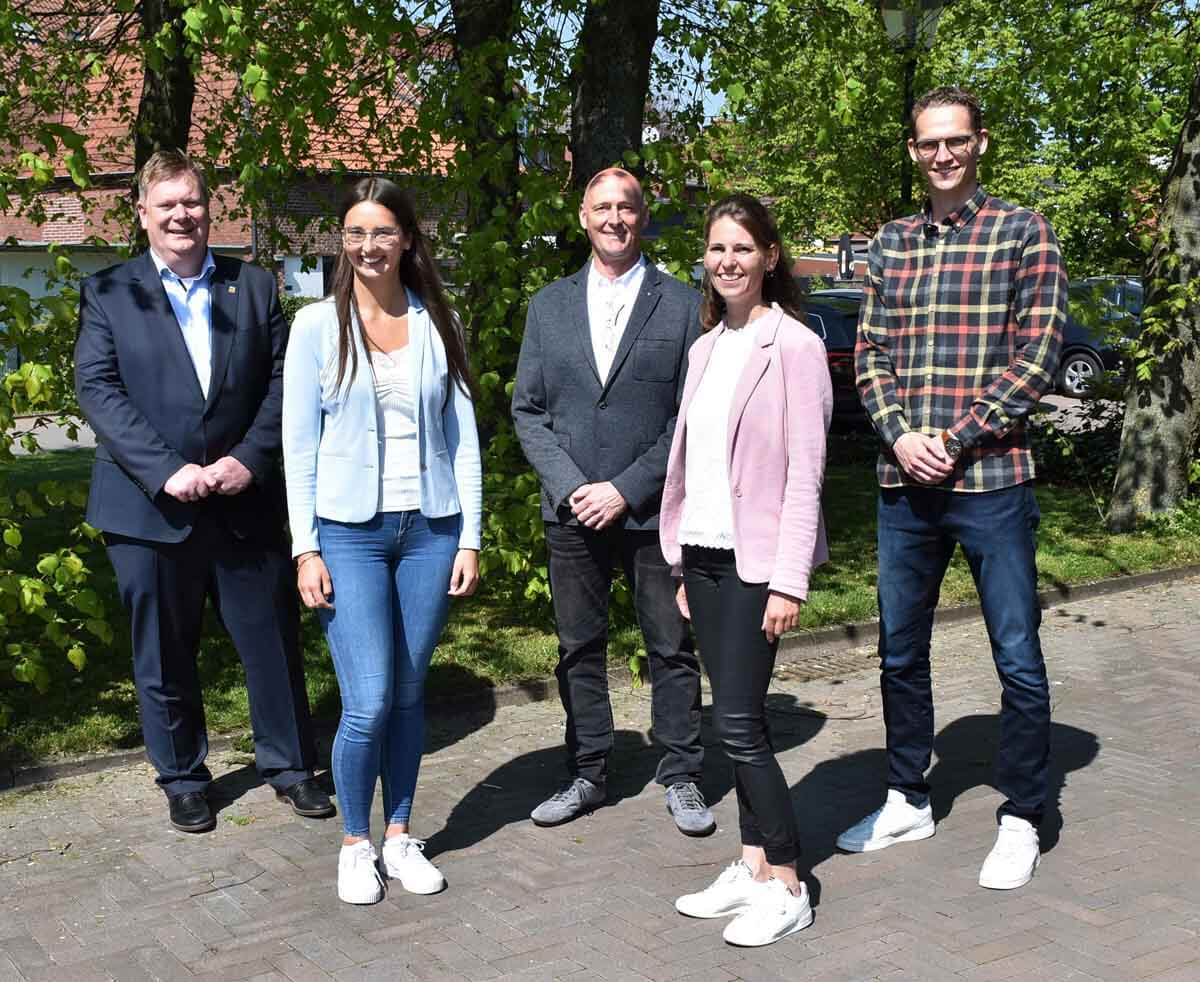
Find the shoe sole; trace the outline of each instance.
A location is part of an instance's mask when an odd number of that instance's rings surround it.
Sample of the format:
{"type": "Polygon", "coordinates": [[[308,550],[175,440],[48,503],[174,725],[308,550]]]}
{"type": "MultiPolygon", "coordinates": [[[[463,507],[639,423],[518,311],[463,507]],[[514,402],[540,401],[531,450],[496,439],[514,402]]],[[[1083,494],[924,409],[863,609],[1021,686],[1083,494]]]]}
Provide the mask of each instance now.
{"type": "Polygon", "coordinates": [[[982,875],[979,880],[979,885],[985,889],[996,890],[1010,890],[1017,889],[1029,883],[1033,878],[1035,872],[1040,864],[1040,854],[1034,864],[1032,869],[1027,876],[1022,879],[1011,881],[997,881],[985,882],[982,875]]]}
{"type": "Polygon", "coordinates": [[[715,821],[709,826],[702,829],[694,830],[687,829],[680,825],[674,813],[668,805],[666,809],[668,813],[672,817],[678,831],[683,834],[690,837],[705,837],[711,835],[716,831],[717,825],[715,821]]]}
{"type": "Polygon", "coordinates": [[[733,941],[722,936],[726,943],[735,947],[760,947],[772,944],[790,935],[798,932],[812,925],[815,918],[810,908],[806,919],[803,919],[786,931],[768,940],[749,943],[745,942],[733,941]]]}
{"type": "Polygon", "coordinates": [[[207,832],[216,828],[216,820],[214,818],[199,824],[186,825],[170,821],[171,826],[176,830],[185,833],[194,834],[207,832]]]}
{"type": "Polygon", "coordinates": [[[533,824],[539,827],[547,828],[560,826],[590,814],[601,806],[599,804],[586,806],[573,814],[561,819],[550,821],[537,819],[531,814],[530,819],[533,824]]]}
{"type": "Polygon", "coordinates": [[[443,879],[440,885],[432,889],[415,889],[409,886],[398,876],[394,876],[387,870],[386,875],[388,880],[398,883],[406,892],[416,895],[431,895],[439,893],[445,890],[447,886],[447,882],[443,879]]]}
{"type": "Polygon", "coordinates": [[[736,916],[746,912],[750,909],[750,904],[746,903],[723,911],[711,913],[697,913],[685,910],[679,906],[678,900],[675,905],[676,911],[684,916],[696,919],[713,919],[731,916],[736,916]]]}
{"type": "Polygon", "coordinates": [[[336,813],[336,808],[332,804],[324,808],[316,809],[302,809],[296,806],[286,794],[278,792],[276,794],[277,799],[288,803],[294,813],[301,817],[312,818],[322,818],[333,817],[336,813]]]}
{"type": "Polygon", "coordinates": [[[837,847],[843,851],[851,853],[861,853],[877,851],[899,843],[924,840],[933,836],[936,831],[936,825],[931,820],[928,825],[919,826],[899,835],[880,840],[872,840],[865,843],[844,843],[841,837],[836,842],[837,847]]]}
{"type": "Polygon", "coordinates": [[[342,902],[354,905],[370,905],[378,903],[382,901],[385,895],[385,891],[381,889],[378,894],[369,899],[361,899],[344,894],[340,889],[338,892],[338,897],[342,902]]]}

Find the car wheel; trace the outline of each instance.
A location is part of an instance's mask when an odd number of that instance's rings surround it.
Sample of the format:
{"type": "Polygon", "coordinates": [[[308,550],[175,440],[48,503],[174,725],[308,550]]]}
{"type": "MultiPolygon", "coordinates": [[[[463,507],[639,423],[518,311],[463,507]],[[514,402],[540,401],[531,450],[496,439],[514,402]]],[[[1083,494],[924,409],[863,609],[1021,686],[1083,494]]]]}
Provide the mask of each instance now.
{"type": "Polygon", "coordinates": [[[1078,398],[1085,397],[1091,386],[1103,373],[1103,367],[1099,359],[1086,350],[1072,351],[1061,362],[1058,375],[1058,389],[1064,394],[1078,398]]]}

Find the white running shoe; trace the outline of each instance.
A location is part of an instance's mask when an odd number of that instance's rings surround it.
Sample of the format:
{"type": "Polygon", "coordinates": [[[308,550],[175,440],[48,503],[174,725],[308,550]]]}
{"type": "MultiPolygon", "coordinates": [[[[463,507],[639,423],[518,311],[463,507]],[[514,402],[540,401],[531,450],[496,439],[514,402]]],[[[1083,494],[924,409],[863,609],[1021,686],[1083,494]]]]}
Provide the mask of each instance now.
{"type": "Polygon", "coordinates": [[[1002,890],[1015,889],[1029,883],[1040,861],[1040,853],[1038,833],[1032,823],[1015,815],[1001,815],[996,843],[984,861],[979,877],[979,885],[989,889],[1002,890]]]}
{"type": "Polygon", "coordinates": [[[802,883],[800,895],[794,895],[780,880],[772,878],[757,891],[749,908],[727,925],[723,933],[724,940],[731,945],[746,947],[756,947],[770,944],[807,927],[814,921],[806,886],[802,883]]]}
{"type": "Polygon", "coordinates": [[[935,826],[931,807],[928,802],[922,807],[916,807],[909,803],[901,790],[889,789],[885,804],[839,836],[836,845],[846,852],[867,852],[882,849],[897,843],[924,839],[935,835],[935,826]]]}
{"type": "Polygon", "coordinates": [[[447,885],[444,876],[424,855],[425,841],[402,834],[385,838],[382,847],[383,864],[388,878],[399,880],[405,891],[416,894],[432,894],[441,891],[447,885]]]}
{"type": "Polygon", "coordinates": [[[684,895],[675,900],[675,908],[679,913],[696,918],[712,918],[741,913],[749,908],[752,897],[767,886],[765,882],[755,882],[749,867],[739,859],[725,869],[712,884],[700,892],[684,895]]]}
{"type": "Polygon", "coordinates": [[[362,840],[351,845],[343,845],[339,855],[337,888],[339,899],[349,904],[374,904],[384,897],[384,885],[376,866],[377,855],[370,841],[362,840]]]}

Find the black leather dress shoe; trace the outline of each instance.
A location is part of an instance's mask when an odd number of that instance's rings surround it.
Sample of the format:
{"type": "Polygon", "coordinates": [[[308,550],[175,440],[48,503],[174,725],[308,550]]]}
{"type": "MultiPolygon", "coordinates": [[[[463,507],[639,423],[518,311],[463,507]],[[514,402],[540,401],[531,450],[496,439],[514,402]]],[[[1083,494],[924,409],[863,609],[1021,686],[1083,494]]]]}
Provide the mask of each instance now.
{"type": "Polygon", "coordinates": [[[303,817],[322,818],[333,816],[336,812],[330,798],[320,786],[316,778],[307,778],[283,790],[277,790],[277,797],[282,800],[287,800],[296,814],[303,817]]]}
{"type": "Polygon", "coordinates": [[[177,830],[188,833],[200,833],[212,830],[216,824],[214,816],[203,792],[190,792],[181,794],[168,796],[170,824],[177,830]]]}

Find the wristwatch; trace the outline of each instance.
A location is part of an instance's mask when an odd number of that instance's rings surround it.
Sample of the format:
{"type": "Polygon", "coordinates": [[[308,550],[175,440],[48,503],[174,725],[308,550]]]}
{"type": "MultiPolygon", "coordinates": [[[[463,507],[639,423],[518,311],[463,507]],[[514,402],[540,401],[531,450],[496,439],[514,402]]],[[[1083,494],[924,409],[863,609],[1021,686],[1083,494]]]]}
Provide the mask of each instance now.
{"type": "Polygon", "coordinates": [[[961,442],[946,429],[941,434],[941,439],[946,453],[952,461],[957,461],[963,450],[963,446],[961,442]]]}

